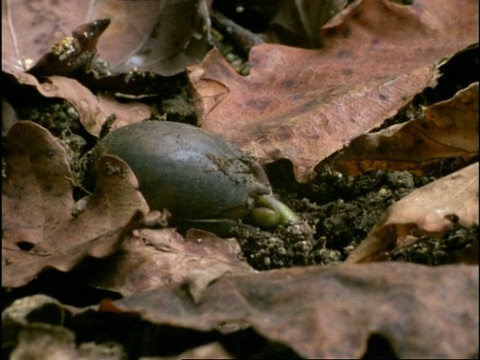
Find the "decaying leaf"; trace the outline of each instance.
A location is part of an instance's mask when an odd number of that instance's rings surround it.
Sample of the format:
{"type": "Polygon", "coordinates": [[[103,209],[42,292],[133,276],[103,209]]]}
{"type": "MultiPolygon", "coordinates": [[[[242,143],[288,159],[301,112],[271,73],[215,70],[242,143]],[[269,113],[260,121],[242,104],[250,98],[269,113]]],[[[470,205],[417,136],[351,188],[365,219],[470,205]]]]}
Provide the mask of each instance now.
{"type": "Polygon", "coordinates": [[[33,3],[10,0],[2,1],[2,70],[9,73],[14,71],[22,72],[32,67],[42,56],[48,52],[55,43],[71,33],[73,29],[82,24],[82,18],[86,18],[88,8],[85,1],[65,2],[58,2],[54,6],[49,2],[39,2],[33,3]]]}
{"type": "Polygon", "coordinates": [[[475,163],[463,169],[435,181],[414,191],[390,207],[368,236],[349,256],[345,262],[350,263],[365,262],[385,258],[386,252],[398,247],[412,244],[419,235],[423,233],[440,235],[451,227],[453,218],[457,219],[460,224],[468,227],[478,223],[479,211],[479,165],[475,163]]]}
{"type": "Polygon", "coordinates": [[[460,90],[453,98],[435,104],[425,109],[424,117],[411,120],[405,124],[395,125],[376,133],[365,134],[352,141],[350,145],[335,159],[335,165],[338,170],[345,173],[356,174],[379,168],[383,168],[421,172],[422,168],[433,162],[437,162],[443,159],[456,157],[471,158],[478,155],[478,82],[471,84],[468,88],[460,90]]]}
{"type": "Polygon", "coordinates": [[[85,210],[76,217],[72,215],[75,205],[72,195],[73,186],[71,173],[67,163],[65,151],[58,142],[48,131],[32,122],[20,121],[14,125],[8,133],[6,151],[6,171],[7,175],[2,184],[2,283],[4,287],[16,287],[26,284],[45,268],[51,267],[64,271],[71,269],[87,256],[104,257],[115,251],[123,234],[128,231],[135,219],[148,211],[148,206],[138,190],[138,186],[135,176],[124,162],[114,157],[104,157],[99,166],[97,184],[85,210]]]}
{"type": "Polygon", "coordinates": [[[100,288],[118,292],[126,296],[174,282],[179,283],[192,274],[202,272],[204,280],[208,273],[212,280],[228,273],[234,275],[251,273],[255,271],[245,262],[238,258],[241,253],[238,243],[233,239],[222,239],[211,233],[198,230],[189,231],[185,239],[172,228],[158,230],[144,229],[134,230],[133,235],[126,238],[118,252],[102,263],[100,271],[95,271],[89,280],[90,284],[100,288]]]}
{"type": "Polygon", "coordinates": [[[249,326],[267,339],[284,344],[304,358],[360,358],[365,353],[369,337],[375,334],[384,338],[399,358],[468,358],[476,356],[478,349],[478,266],[440,266],[435,268],[405,263],[374,263],[367,266],[354,264],[331,267],[312,267],[284,269],[264,272],[255,275],[223,277],[207,285],[201,298],[194,300],[190,295],[187,284],[172,284],[116,301],[105,309],[139,314],[142,318],[155,324],[207,331],[215,329],[228,332],[249,326]]]}
{"type": "Polygon", "coordinates": [[[123,103],[116,101],[110,96],[100,94],[96,96],[88,89],[83,85],[74,79],[62,76],[50,76],[46,82],[41,83],[32,75],[25,73],[14,73],[15,78],[19,84],[33,86],[42,95],[48,98],[61,98],[67,101],[77,110],[82,124],[87,131],[94,136],[98,136],[102,125],[109,115],[115,114],[116,118],[113,129],[132,123],[139,122],[150,117],[150,110],[147,105],[137,102],[123,103]]]}
{"type": "Polygon", "coordinates": [[[69,35],[73,29],[97,19],[109,18],[111,22],[110,26],[102,35],[98,44],[98,52],[101,58],[109,62],[114,72],[127,73],[135,68],[146,71],[151,71],[165,76],[175,74],[185,70],[186,65],[200,61],[209,49],[210,25],[208,15],[208,6],[206,0],[195,0],[173,1],[168,0],[135,2],[125,1],[93,1],[82,0],[76,1],[74,6],[69,2],[50,3],[46,2],[34,3],[7,0],[2,3],[2,43],[2,70],[11,73],[24,71],[28,69],[50,50],[53,44],[69,35]]]}
{"type": "Polygon", "coordinates": [[[28,72],[36,76],[40,76],[61,75],[66,76],[71,75],[78,71],[88,72],[89,71],[97,54],[96,44],[100,36],[110,24],[110,19],[99,19],[82,25],[73,30],[72,36],[65,37],[53,45],[51,50],[42,57],[28,72]]]}
{"type": "Polygon", "coordinates": [[[16,300],[2,312],[2,328],[3,352],[11,351],[9,358],[18,360],[27,359],[35,360],[50,359],[86,359],[100,359],[104,360],[125,359],[123,348],[118,344],[111,343],[103,344],[84,343],[77,346],[76,337],[73,331],[64,326],[65,318],[69,315],[79,313],[80,309],[64,305],[55,299],[42,294],[38,294],[16,300]]]}
{"type": "Polygon", "coordinates": [[[3,234],[5,239],[12,239],[16,237],[26,245],[29,240],[32,247],[42,238],[44,222],[55,220],[49,226],[68,221],[71,217],[70,213],[75,204],[72,195],[73,186],[72,181],[72,176],[63,147],[45,128],[28,121],[20,121],[11,127],[7,137],[6,148],[6,178],[2,183],[2,212],[3,234]],[[13,236],[16,232],[18,236],[13,236]]]}
{"type": "Polygon", "coordinates": [[[246,77],[239,76],[214,49],[201,64],[189,68],[189,77],[194,89],[199,122],[202,127],[226,138],[266,163],[285,158],[293,161],[296,179],[304,183],[314,175],[314,168],[320,161],[339,150],[353,139],[373,129],[395,113],[426,87],[434,85],[437,77],[437,67],[444,59],[478,41],[478,2],[473,0],[455,1],[416,0],[409,7],[390,1],[365,0],[345,17],[340,25],[324,30],[325,47],[318,50],[307,50],[275,45],[260,45],[253,48],[250,54],[250,75],[246,77]]]}

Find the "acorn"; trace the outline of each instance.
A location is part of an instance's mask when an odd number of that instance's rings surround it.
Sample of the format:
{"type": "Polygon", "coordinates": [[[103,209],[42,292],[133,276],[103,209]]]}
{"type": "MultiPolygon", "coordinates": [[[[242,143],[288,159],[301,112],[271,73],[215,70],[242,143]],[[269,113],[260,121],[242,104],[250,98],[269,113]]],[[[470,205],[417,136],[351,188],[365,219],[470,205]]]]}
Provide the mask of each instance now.
{"type": "Polygon", "coordinates": [[[104,155],[109,154],[117,156],[126,162],[134,172],[139,182],[139,188],[152,210],[160,210],[167,209],[172,215],[174,223],[186,222],[190,225],[202,228],[209,224],[227,224],[227,228],[241,219],[267,228],[296,221],[298,216],[284,204],[274,197],[266,174],[261,165],[252,157],[247,155],[221,137],[194,126],[176,122],[158,121],[147,121],[122,127],[106,135],[94,148],[94,158],[98,160],[104,155]]]}

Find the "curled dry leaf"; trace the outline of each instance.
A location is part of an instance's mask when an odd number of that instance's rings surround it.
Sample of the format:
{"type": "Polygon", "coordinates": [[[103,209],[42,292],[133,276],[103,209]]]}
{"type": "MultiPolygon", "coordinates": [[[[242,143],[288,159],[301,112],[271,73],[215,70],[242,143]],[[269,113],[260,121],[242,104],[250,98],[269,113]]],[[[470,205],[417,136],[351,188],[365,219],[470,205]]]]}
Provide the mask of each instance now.
{"type": "Polygon", "coordinates": [[[132,227],[138,217],[148,211],[148,206],[138,190],[138,186],[135,176],[124,162],[114,157],[105,157],[99,166],[97,186],[89,201],[86,209],[76,217],[72,216],[75,205],[72,195],[72,176],[67,163],[65,151],[54,137],[45,129],[31,121],[20,121],[11,128],[7,138],[6,170],[7,176],[2,185],[2,284],[6,287],[17,287],[26,284],[45,268],[52,267],[62,271],[71,269],[87,256],[104,257],[116,250],[122,235],[132,227]]]}
{"type": "Polygon", "coordinates": [[[338,171],[351,174],[356,174],[380,168],[415,171],[419,174],[426,165],[447,158],[455,157],[472,158],[478,155],[478,82],[471,84],[468,88],[460,90],[453,98],[435,104],[425,109],[423,117],[412,120],[404,124],[394,125],[384,130],[374,133],[362,135],[353,141],[335,160],[335,166],[338,171]]]}
{"type": "Polygon", "coordinates": [[[73,187],[72,176],[63,147],[46,129],[32,122],[26,121],[18,121],[9,131],[6,143],[6,178],[2,183],[2,203],[3,247],[8,240],[14,246],[13,250],[19,248],[14,239],[23,242],[26,247],[30,241],[31,247],[35,246],[43,237],[44,223],[53,220],[49,226],[68,221],[71,217],[70,211],[75,205],[72,195],[73,187]]]}
{"type": "Polygon", "coordinates": [[[227,273],[236,275],[252,273],[254,270],[245,262],[239,259],[241,252],[239,245],[234,239],[222,239],[211,233],[198,230],[192,230],[188,232],[185,239],[172,228],[158,230],[144,229],[134,230],[133,235],[126,238],[118,252],[102,263],[100,271],[94,271],[89,280],[90,284],[100,288],[118,292],[126,296],[174,282],[181,282],[194,273],[202,273],[202,278],[215,279],[227,273]]]}
{"type": "Polygon", "coordinates": [[[11,0],[2,1],[2,70],[8,73],[17,72],[22,72],[30,68],[45,54],[50,51],[53,44],[70,34],[72,30],[81,24],[86,17],[88,10],[86,1],[60,2],[53,4],[49,2],[39,2],[33,3],[11,0]]]}
{"type": "Polygon", "coordinates": [[[99,19],[89,23],[83,24],[75,29],[72,33],[72,36],[65,37],[53,45],[51,50],[42,57],[28,72],[36,76],[62,75],[67,76],[81,71],[85,72],[89,71],[97,54],[96,45],[101,34],[103,33],[110,23],[110,19],[99,19]]]}
{"type": "Polygon", "coordinates": [[[250,75],[246,77],[239,76],[215,50],[208,54],[203,63],[189,68],[200,125],[206,129],[223,136],[265,163],[285,158],[292,160],[297,181],[306,182],[314,175],[314,168],[320,161],[339,150],[353,139],[373,129],[395,113],[426,87],[434,85],[438,75],[436,69],[439,63],[456,52],[478,41],[478,2],[473,0],[449,1],[415,0],[411,6],[405,6],[389,1],[366,0],[345,16],[342,23],[324,30],[325,47],[318,50],[307,50],[275,45],[260,45],[253,48],[250,54],[250,75]]]}
{"type": "Polygon", "coordinates": [[[102,125],[110,114],[116,114],[116,119],[113,128],[121,127],[127,124],[139,122],[149,117],[150,113],[149,107],[145,104],[135,102],[127,103],[121,103],[106,95],[100,95],[96,96],[88,89],[76,80],[61,76],[50,76],[46,82],[41,83],[32,75],[25,73],[15,73],[14,75],[18,83],[35,87],[40,94],[48,98],[62,98],[69,102],[79,114],[80,121],[86,130],[91,134],[95,136],[99,135],[102,125]]]}
{"type": "Polygon", "coordinates": [[[456,217],[461,225],[466,226],[478,225],[479,209],[479,164],[475,163],[461,170],[437,180],[425,186],[414,191],[390,207],[368,236],[349,256],[345,262],[350,263],[364,262],[384,258],[386,252],[396,247],[403,246],[414,242],[419,233],[423,233],[440,235],[449,229],[452,225],[451,218],[456,217]]]}
{"type": "Polygon", "coordinates": [[[441,266],[433,268],[409,263],[374,263],[367,266],[354,264],[331,267],[314,267],[294,268],[268,271],[254,275],[223,277],[207,285],[201,298],[196,301],[191,297],[187,284],[172,284],[116,301],[108,305],[105,309],[139,314],[143,319],[156,324],[206,331],[213,330],[230,330],[251,326],[261,335],[272,341],[280,342],[304,358],[361,358],[366,351],[368,338],[374,334],[381,336],[389,342],[395,354],[400,358],[467,358],[476,356],[478,349],[478,266],[441,266]]]}
{"type": "Polygon", "coordinates": [[[98,44],[98,51],[101,58],[109,61],[114,72],[129,72],[135,67],[141,70],[150,71],[166,76],[184,71],[187,65],[200,61],[209,49],[210,26],[208,14],[208,6],[206,0],[194,0],[172,1],[168,0],[135,2],[125,1],[95,1],[79,0],[74,3],[68,2],[43,2],[32,4],[25,2],[7,0],[2,2],[2,45],[2,70],[9,73],[25,71],[47,53],[56,42],[70,34],[72,30],[94,20],[109,18],[111,22],[110,26],[102,35],[98,44]]]}

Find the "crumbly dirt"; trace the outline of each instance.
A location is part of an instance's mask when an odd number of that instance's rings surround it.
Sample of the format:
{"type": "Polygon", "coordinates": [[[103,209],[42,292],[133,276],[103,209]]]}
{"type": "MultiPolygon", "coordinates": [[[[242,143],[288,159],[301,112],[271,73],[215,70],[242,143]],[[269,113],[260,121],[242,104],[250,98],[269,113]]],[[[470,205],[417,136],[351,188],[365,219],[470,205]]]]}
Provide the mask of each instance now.
{"type": "MultiPolygon", "coordinates": [[[[288,191],[284,188],[280,190],[282,194],[281,198],[299,214],[301,222],[285,227],[280,227],[271,232],[261,231],[254,233],[246,231],[239,231],[239,240],[246,257],[255,268],[262,269],[319,264],[327,265],[341,263],[348,255],[367,235],[379,218],[389,206],[418,187],[427,183],[432,179],[425,177],[417,177],[408,172],[392,172],[380,170],[365,175],[354,177],[343,176],[339,173],[327,172],[318,175],[313,183],[298,189],[298,192],[288,191]]],[[[279,164],[269,166],[270,178],[275,182],[275,171],[278,171],[279,164]]]]}

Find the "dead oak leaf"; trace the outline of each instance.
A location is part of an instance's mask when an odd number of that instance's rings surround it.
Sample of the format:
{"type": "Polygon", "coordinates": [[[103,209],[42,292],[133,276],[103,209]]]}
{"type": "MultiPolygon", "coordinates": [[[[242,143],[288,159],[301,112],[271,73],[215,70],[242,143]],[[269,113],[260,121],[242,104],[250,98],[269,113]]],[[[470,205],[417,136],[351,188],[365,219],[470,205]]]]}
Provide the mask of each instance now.
{"type": "Polygon", "coordinates": [[[53,45],[51,50],[42,56],[36,64],[31,68],[27,71],[36,76],[62,75],[67,76],[72,75],[78,72],[85,72],[90,71],[97,54],[96,45],[100,36],[110,23],[110,19],[99,19],[89,23],[83,24],[72,31],[72,36],[65,37],[53,45]]]}
{"type": "Polygon", "coordinates": [[[303,183],[314,177],[314,168],[319,162],[348,144],[353,139],[371,130],[393,115],[426,87],[434,85],[437,77],[437,66],[446,58],[478,41],[478,2],[470,0],[452,2],[444,1],[418,0],[410,6],[404,6],[388,1],[366,0],[346,15],[342,23],[324,30],[325,47],[318,50],[307,50],[275,45],[260,45],[253,48],[250,54],[250,75],[243,77],[237,74],[216,49],[210,52],[202,64],[189,67],[189,74],[201,127],[223,136],[265,163],[285,158],[293,162],[296,178],[303,183]]]}
{"type": "Polygon", "coordinates": [[[2,311],[2,326],[4,346],[4,352],[10,354],[9,359],[15,360],[24,359],[87,359],[121,359],[122,349],[120,344],[116,346],[88,343],[78,344],[74,331],[64,327],[65,319],[81,312],[80,308],[61,304],[57,299],[41,294],[19,298],[2,311]]]}
{"type": "Polygon", "coordinates": [[[24,285],[34,278],[41,271],[49,267],[64,271],[71,269],[87,256],[103,257],[112,253],[119,245],[119,240],[140,215],[148,212],[148,206],[138,190],[137,180],[126,164],[118,158],[106,157],[100,162],[96,188],[89,201],[86,209],[76,217],[72,215],[75,205],[72,195],[72,177],[67,161],[65,151],[54,137],[45,129],[31,121],[21,121],[12,126],[7,137],[6,171],[7,175],[2,184],[2,284],[6,287],[16,287],[24,285]]]}
{"type": "Polygon", "coordinates": [[[208,5],[206,0],[194,0],[172,1],[168,0],[135,2],[121,1],[97,1],[79,0],[74,2],[37,2],[33,4],[26,2],[7,0],[2,2],[2,53],[2,70],[8,73],[26,71],[51,49],[52,45],[69,35],[76,28],[96,19],[110,18],[111,23],[108,29],[102,34],[97,47],[99,56],[109,62],[114,73],[126,73],[136,68],[143,71],[151,71],[164,76],[174,75],[183,71],[187,65],[200,61],[210,48],[210,23],[208,15],[208,5]]]}
{"type": "Polygon", "coordinates": [[[116,120],[112,128],[114,129],[129,124],[139,122],[150,117],[150,109],[148,105],[137,102],[132,102],[122,103],[107,95],[100,94],[96,96],[87,88],[75,79],[61,76],[50,76],[47,81],[40,83],[34,76],[27,73],[14,73],[12,75],[19,84],[33,87],[42,95],[48,98],[60,98],[69,102],[75,109],[78,113],[80,122],[89,133],[95,136],[99,135],[102,125],[110,115],[115,114],[116,120]]]}
{"type": "Polygon", "coordinates": [[[390,207],[368,236],[349,256],[345,262],[350,263],[366,262],[385,258],[385,253],[398,247],[412,244],[420,233],[441,235],[452,226],[452,216],[458,219],[459,224],[468,227],[478,223],[479,211],[479,167],[476,163],[435,181],[414,191],[390,207]]]}
{"type": "Polygon", "coordinates": [[[478,155],[478,82],[458,92],[450,99],[435,104],[425,109],[423,117],[414,119],[406,123],[392,126],[376,133],[365,134],[352,141],[348,147],[338,156],[333,160],[337,170],[344,173],[356,174],[380,168],[415,171],[420,174],[425,166],[443,159],[456,157],[471,158],[478,155]]]}
{"type": "Polygon", "coordinates": [[[235,239],[227,239],[219,238],[215,234],[199,230],[191,229],[184,238],[172,228],[159,229],[161,230],[145,229],[134,230],[132,235],[125,238],[119,250],[113,255],[101,263],[101,271],[93,270],[91,274],[87,276],[91,285],[104,289],[117,292],[125,296],[138,292],[148,290],[174,282],[180,283],[193,274],[202,273],[202,279],[215,279],[225,274],[239,275],[255,272],[245,261],[240,260],[241,249],[235,239]]]}
{"type": "Polygon", "coordinates": [[[81,24],[82,18],[86,17],[88,10],[85,2],[81,1],[52,3],[45,1],[33,3],[10,0],[2,1],[2,70],[9,73],[14,71],[22,72],[30,68],[45,54],[50,50],[53,44],[70,34],[73,29],[81,24]]]}
{"type": "Polygon", "coordinates": [[[268,271],[252,275],[223,277],[206,285],[200,298],[195,299],[191,296],[188,283],[168,285],[128,297],[114,302],[104,303],[102,307],[105,311],[126,312],[140,315],[142,319],[155,324],[205,331],[215,330],[228,333],[250,326],[259,334],[271,341],[279,342],[293,350],[303,358],[361,358],[366,351],[369,338],[375,334],[385,339],[399,358],[473,358],[478,351],[478,266],[441,266],[433,268],[420,265],[404,263],[376,263],[367,265],[350,264],[333,267],[310,266],[268,271]]]}

